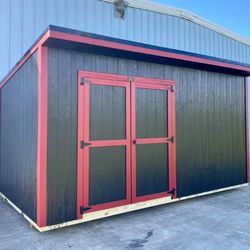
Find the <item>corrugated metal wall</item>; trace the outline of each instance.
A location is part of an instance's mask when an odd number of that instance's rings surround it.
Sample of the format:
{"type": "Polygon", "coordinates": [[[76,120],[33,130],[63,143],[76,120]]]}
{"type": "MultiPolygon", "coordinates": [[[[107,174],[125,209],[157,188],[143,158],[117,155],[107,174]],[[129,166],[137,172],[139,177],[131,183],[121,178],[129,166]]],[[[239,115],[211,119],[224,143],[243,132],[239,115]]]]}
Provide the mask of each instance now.
{"type": "Polygon", "coordinates": [[[57,25],[89,32],[155,45],[182,50],[213,56],[246,63],[250,63],[250,47],[241,43],[235,41],[213,31],[181,18],[134,8],[128,8],[125,19],[114,18],[114,13],[112,4],[98,0],[1,0],[0,3],[0,79],[2,79],[15,64],[49,24],[57,25]]]}

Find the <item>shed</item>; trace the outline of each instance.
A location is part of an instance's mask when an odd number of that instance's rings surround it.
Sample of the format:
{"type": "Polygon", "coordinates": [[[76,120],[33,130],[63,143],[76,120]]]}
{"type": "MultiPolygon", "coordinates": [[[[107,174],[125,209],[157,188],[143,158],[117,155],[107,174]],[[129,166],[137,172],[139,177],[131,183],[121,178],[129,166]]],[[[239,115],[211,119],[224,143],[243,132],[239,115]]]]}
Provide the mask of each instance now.
{"type": "Polygon", "coordinates": [[[137,42],[50,25],[11,71],[2,81],[0,87],[0,188],[1,196],[17,209],[30,223],[40,231],[44,231],[180,200],[197,196],[247,185],[249,180],[248,149],[248,124],[247,78],[250,74],[250,64],[206,55],[137,42]]]}

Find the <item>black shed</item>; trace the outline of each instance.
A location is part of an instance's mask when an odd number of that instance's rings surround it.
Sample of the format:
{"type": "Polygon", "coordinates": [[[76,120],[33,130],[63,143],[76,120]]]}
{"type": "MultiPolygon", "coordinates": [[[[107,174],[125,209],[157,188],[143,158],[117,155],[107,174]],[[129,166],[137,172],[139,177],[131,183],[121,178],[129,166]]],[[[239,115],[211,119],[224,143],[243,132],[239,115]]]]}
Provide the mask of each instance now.
{"type": "Polygon", "coordinates": [[[241,186],[248,184],[249,176],[247,153],[248,147],[247,114],[247,78],[250,74],[250,65],[233,62],[212,57],[112,38],[54,26],[50,26],[1,83],[0,98],[0,191],[2,196],[29,220],[38,230],[43,231],[161,204],[241,186]]]}

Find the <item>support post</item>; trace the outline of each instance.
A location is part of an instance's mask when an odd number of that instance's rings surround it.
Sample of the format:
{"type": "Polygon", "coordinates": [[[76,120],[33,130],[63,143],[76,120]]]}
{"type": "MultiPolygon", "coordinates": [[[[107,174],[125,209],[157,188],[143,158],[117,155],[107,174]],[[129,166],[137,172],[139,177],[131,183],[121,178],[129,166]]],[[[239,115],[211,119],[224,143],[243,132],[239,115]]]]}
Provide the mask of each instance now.
{"type": "Polygon", "coordinates": [[[38,127],[37,150],[37,225],[40,227],[45,227],[47,224],[47,80],[48,76],[47,71],[47,63],[48,57],[47,55],[48,51],[47,47],[41,46],[38,49],[38,127]]]}

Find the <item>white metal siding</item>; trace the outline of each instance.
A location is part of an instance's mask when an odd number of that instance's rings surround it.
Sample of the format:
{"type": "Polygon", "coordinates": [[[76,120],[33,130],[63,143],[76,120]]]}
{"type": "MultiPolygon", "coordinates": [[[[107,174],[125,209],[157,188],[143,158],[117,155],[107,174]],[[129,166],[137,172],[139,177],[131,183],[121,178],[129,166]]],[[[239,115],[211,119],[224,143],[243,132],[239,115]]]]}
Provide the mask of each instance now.
{"type": "Polygon", "coordinates": [[[236,41],[214,31],[180,17],[163,14],[141,9],[128,7],[125,19],[114,18],[113,5],[110,3],[97,0],[0,0],[0,79],[2,79],[15,64],[49,24],[61,26],[75,29],[144,43],[154,45],[208,55],[250,64],[250,47],[240,42],[236,41]]]}

